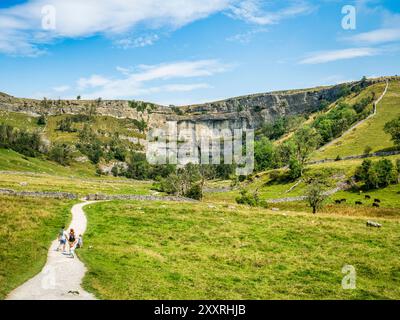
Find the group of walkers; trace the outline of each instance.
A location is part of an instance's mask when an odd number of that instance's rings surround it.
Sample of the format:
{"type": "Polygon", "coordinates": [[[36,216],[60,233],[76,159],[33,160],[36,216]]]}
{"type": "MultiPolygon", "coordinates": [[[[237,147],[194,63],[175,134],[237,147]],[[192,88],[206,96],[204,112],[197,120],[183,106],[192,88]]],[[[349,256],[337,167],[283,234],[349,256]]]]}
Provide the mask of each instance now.
{"type": "Polygon", "coordinates": [[[78,238],[76,237],[74,229],[71,228],[69,233],[65,232],[65,228],[64,226],[60,229],[58,237],[59,245],[56,251],[60,251],[62,247],[63,254],[67,254],[66,247],[68,247],[68,253],[73,259],[75,256],[75,249],[78,248],[82,248],[83,246],[83,239],[81,233],[78,238]]]}

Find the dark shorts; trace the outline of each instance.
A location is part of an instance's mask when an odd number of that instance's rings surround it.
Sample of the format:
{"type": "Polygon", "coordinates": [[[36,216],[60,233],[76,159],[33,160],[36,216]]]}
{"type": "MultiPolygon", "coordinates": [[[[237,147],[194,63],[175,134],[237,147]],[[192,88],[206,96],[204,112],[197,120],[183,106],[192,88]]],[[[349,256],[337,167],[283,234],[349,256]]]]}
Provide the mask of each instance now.
{"type": "Polygon", "coordinates": [[[66,240],[59,240],[60,244],[64,245],[65,243],[66,245],[66,240]]]}

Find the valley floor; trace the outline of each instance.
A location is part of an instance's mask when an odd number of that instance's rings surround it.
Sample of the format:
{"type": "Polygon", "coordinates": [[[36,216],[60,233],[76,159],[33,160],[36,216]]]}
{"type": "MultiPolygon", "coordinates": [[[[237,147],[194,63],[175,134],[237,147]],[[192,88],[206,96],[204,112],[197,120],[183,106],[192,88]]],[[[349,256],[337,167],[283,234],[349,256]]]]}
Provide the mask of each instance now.
{"type": "Polygon", "coordinates": [[[112,202],[92,204],[86,208],[89,223],[86,239],[87,246],[79,253],[89,270],[84,280],[84,287],[103,299],[400,299],[400,249],[398,245],[400,238],[400,219],[376,218],[384,226],[379,229],[366,227],[364,217],[346,217],[335,215],[315,215],[283,211],[278,213],[263,209],[250,209],[238,205],[165,203],[123,202],[112,202]],[[344,290],[341,285],[343,277],[342,268],[346,265],[352,265],[356,271],[356,290],[344,290]]]}

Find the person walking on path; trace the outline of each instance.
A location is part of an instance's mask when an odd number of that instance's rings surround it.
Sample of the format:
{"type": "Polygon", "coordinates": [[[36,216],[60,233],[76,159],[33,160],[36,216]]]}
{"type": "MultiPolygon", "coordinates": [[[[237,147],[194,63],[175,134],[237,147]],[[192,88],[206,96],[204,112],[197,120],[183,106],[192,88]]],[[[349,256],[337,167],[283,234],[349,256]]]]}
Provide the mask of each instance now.
{"type": "Polygon", "coordinates": [[[72,258],[74,258],[74,254],[76,243],[76,238],[74,229],[71,228],[70,231],[68,239],[69,245],[69,252],[72,258]]]}
{"type": "Polygon", "coordinates": [[[64,253],[66,251],[66,247],[67,235],[65,231],[65,227],[63,225],[61,229],[60,229],[58,237],[59,245],[56,250],[59,251],[61,248],[62,247],[64,253]]]}

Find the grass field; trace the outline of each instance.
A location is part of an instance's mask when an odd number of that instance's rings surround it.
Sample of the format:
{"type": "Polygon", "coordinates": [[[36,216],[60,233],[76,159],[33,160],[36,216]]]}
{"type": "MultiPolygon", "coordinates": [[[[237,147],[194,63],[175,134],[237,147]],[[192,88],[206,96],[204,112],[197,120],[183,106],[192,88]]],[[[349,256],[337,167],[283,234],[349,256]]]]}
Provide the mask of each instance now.
{"type": "Polygon", "coordinates": [[[393,143],[390,136],[383,131],[384,125],[391,120],[400,116],[400,81],[391,81],[387,92],[385,96],[377,107],[377,114],[373,117],[354,129],[354,131],[339,139],[337,142],[321,151],[316,151],[312,159],[335,159],[338,155],[342,157],[345,156],[363,154],[367,146],[371,147],[373,152],[384,150],[393,147],[393,143]]]}
{"type": "Polygon", "coordinates": [[[98,203],[85,208],[89,220],[84,249],[78,253],[89,269],[84,280],[84,287],[104,299],[400,299],[400,248],[398,244],[400,237],[400,220],[376,219],[384,225],[380,230],[365,227],[365,218],[354,218],[332,215],[317,215],[279,212],[241,207],[230,208],[222,205],[209,206],[201,204],[131,202],[98,203]],[[347,264],[353,265],[357,273],[357,290],[342,290],[342,267],[347,264]]]}
{"type": "Polygon", "coordinates": [[[44,127],[40,127],[37,123],[37,118],[31,116],[26,114],[14,112],[7,112],[3,110],[0,110],[0,124],[5,124],[21,129],[27,129],[31,131],[37,130],[40,131],[44,127]]]}
{"type": "Polygon", "coordinates": [[[13,289],[27,280],[39,272],[43,266],[46,260],[47,254],[51,241],[55,239],[59,229],[63,224],[67,224],[70,218],[70,208],[74,202],[49,199],[21,198],[8,197],[0,195],[0,299],[4,299],[6,295],[13,289]]]}
{"type": "Polygon", "coordinates": [[[95,167],[88,162],[84,163],[73,162],[70,166],[66,167],[56,163],[44,159],[27,157],[20,154],[12,150],[0,148],[0,171],[17,171],[52,174],[59,176],[69,176],[90,177],[94,177],[95,167]]]}
{"type": "Polygon", "coordinates": [[[72,178],[43,174],[37,175],[26,173],[0,173],[0,188],[8,189],[12,189],[17,191],[21,190],[30,191],[45,191],[68,192],[75,193],[81,196],[89,194],[149,194],[152,186],[152,182],[144,181],[138,181],[126,179],[118,179],[110,177],[100,178],[72,178]]]}

